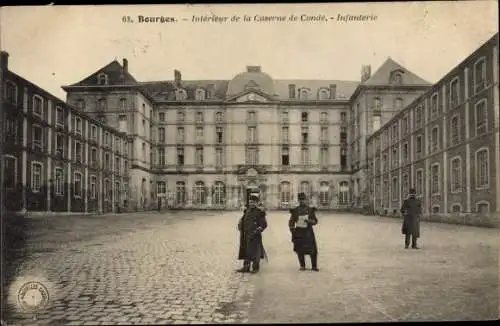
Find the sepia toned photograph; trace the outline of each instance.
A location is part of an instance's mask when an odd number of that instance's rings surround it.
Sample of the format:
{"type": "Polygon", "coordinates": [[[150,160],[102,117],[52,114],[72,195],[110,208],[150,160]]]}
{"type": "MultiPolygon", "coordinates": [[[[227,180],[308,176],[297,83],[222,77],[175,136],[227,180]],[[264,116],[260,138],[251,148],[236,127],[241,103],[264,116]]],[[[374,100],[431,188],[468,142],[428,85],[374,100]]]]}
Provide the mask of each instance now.
{"type": "Polygon", "coordinates": [[[498,1],[442,1],[264,4],[89,5],[0,6],[0,96],[2,325],[134,325],[409,322],[498,320],[500,316],[500,134],[498,1]]]}

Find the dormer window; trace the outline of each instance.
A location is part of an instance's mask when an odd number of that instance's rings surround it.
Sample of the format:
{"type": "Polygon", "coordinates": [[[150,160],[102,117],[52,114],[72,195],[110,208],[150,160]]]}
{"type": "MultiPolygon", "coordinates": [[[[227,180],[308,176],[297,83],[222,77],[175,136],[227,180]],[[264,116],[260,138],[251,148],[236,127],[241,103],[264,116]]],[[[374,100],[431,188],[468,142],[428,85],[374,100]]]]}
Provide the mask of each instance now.
{"type": "Polygon", "coordinates": [[[398,70],[391,72],[390,80],[390,84],[397,85],[401,85],[403,82],[403,72],[399,70],[398,70]]]}
{"type": "Polygon", "coordinates": [[[176,95],[176,100],[180,101],[182,100],[186,100],[187,98],[187,94],[185,90],[183,89],[178,89],[177,91],[176,89],[175,97],[176,95]]]}
{"type": "Polygon", "coordinates": [[[98,84],[101,85],[107,85],[108,83],[108,76],[106,74],[102,73],[101,72],[98,76],[98,84]]]}
{"type": "Polygon", "coordinates": [[[318,95],[319,100],[325,100],[329,99],[329,91],[326,89],[320,89],[318,95]]]}
{"type": "Polygon", "coordinates": [[[195,99],[199,101],[201,100],[205,100],[205,93],[204,89],[200,89],[202,88],[198,89],[197,88],[195,95],[195,99]]]}
{"type": "Polygon", "coordinates": [[[309,90],[304,88],[299,90],[299,99],[304,100],[308,99],[309,95],[309,90]]]}

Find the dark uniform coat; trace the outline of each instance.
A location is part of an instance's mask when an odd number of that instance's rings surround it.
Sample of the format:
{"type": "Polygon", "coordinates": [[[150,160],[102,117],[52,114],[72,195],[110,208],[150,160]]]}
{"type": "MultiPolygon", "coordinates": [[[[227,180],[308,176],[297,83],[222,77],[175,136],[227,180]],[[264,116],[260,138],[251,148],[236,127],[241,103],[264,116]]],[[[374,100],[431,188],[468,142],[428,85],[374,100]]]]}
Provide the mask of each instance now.
{"type": "Polygon", "coordinates": [[[254,208],[246,208],[238,224],[238,229],[240,232],[240,242],[238,258],[240,260],[251,260],[264,258],[264,250],[261,232],[267,228],[266,214],[264,210],[256,207],[254,208]]]}
{"type": "Polygon", "coordinates": [[[404,214],[404,218],[402,228],[402,234],[411,235],[417,238],[420,237],[420,218],[422,211],[421,204],[420,200],[413,197],[410,197],[403,202],[401,209],[401,213],[404,214]]]}
{"type": "Polygon", "coordinates": [[[313,226],[317,224],[318,222],[315,212],[316,209],[305,205],[303,206],[299,206],[290,210],[291,215],[289,221],[289,227],[292,234],[293,250],[297,253],[306,255],[317,254],[317,246],[313,226]],[[304,223],[300,221],[307,217],[312,221],[304,223]]]}

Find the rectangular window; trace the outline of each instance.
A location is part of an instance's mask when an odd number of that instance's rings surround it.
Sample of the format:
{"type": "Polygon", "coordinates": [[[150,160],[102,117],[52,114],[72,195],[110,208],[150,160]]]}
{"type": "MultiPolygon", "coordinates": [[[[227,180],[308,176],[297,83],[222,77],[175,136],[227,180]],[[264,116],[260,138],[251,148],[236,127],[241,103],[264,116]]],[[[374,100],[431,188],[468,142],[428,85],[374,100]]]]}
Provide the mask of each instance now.
{"type": "Polygon", "coordinates": [[[64,173],[62,168],[55,168],[54,177],[55,175],[54,186],[54,190],[56,195],[63,195],[64,191],[64,173]]]}
{"type": "Polygon", "coordinates": [[[177,165],[181,166],[184,165],[184,148],[177,148],[177,165]]]}
{"type": "Polygon", "coordinates": [[[43,99],[40,97],[36,95],[33,98],[33,114],[40,117],[43,117],[43,99]]]}
{"type": "Polygon", "coordinates": [[[177,130],[177,139],[179,143],[183,143],[185,140],[185,135],[184,128],[182,127],[178,127],[177,130]]]}
{"type": "Polygon", "coordinates": [[[436,126],[432,129],[431,134],[431,153],[439,150],[439,131],[437,126],[436,126]]]}
{"type": "Polygon", "coordinates": [[[433,164],[431,168],[431,192],[433,195],[438,194],[439,194],[440,190],[439,182],[440,182],[439,168],[439,164],[433,164]]]}
{"type": "Polygon", "coordinates": [[[301,115],[301,121],[304,122],[308,122],[308,112],[302,112],[301,115]]]}
{"type": "Polygon", "coordinates": [[[248,111],[248,122],[255,123],[256,121],[256,113],[254,111],[250,111],[249,113],[248,111]]]}
{"type": "Polygon", "coordinates": [[[222,148],[216,148],[216,167],[220,167],[219,168],[223,166],[223,153],[222,148]]]}
{"type": "Polygon", "coordinates": [[[203,140],[204,135],[204,131],[203,127],[196,127],[196,142],[202,142],[203,140]]]}
{"type": "Polygon", "coordinates": [[[258,163],[258,149],[255,147],[247,147],[246,154],[246,161],[248,165],[257,165],[258,163]]]}
{"type": "Polygon", "coordinates": [[[185,116],[184,112],[180,111],[178,111],[177,114],[177,122],[179,123],[183,123],[185,120],[185,116]]]}
{"type": "Polygon", "coordinates": [[[4,158],[4,167],[5,165],[4,172],[4,189],[13,189],[17,187],[17,158],[13,157],[14,156],[5,155],[4,158]]]}
{"type": "Polygon", "coordinates": [[[310,164],[309,155],[309,149],[305,147],[304,147],[302,148],[301,149],[301,161],[302,165],[307,166],[310,164]]]}
{"type": "Polygon", "coordinates": [[[329,156],[328,147],[322,147],[321,150],[320,159],[320,163],[323,168],[324,168],[328,167],[329,163],[329,156]]]}
{"type": "Polygon", "coordinates": [[[397,148],[393,148],[392,153],[392,168],[394,168],[398,167],[399,163],[399,157],[397,148]]]}
{"type": "Polygon", "coordinates": [[[289,148],[287,147],[283,147],[281,153],[281,165],[285,166],[289,166],[290,162],[289,155],[289,148]]]}
{"type": "Polygon", "coordinates": [[[482,58],[476,62],[474,66],[474,89],[476,93],[484,89],[486,85],[486,59],[482,58]]]}
{"type": "Polygon", "coordinates": [[[321,112],[320,115],[320,122],[322,122],[323,123],[328,122],[328,112],[321,112]]]}
{"type": "Polygon", "coordinates": [[[422,125],[422,108],[423,107],[419,106],[416,108],[415,115],[415,124],[417,128],[420,128],[422,125]]]}
{"type": "Polygon", "coordinates": [[[321,127],[321,133],[320,137],[322,142],[327,142],[328,140],[328,127],[321,127]]]}
{"type": "Polygon", "coordinates": [[[256,127],[248,127],[247,135],[249,144],[250,143],[252,143],[256,142],[256,127]]]}
{"type": "Polygon", "coordinates": [[[43,181],[42,178],[42,164],[40,163],[33,162],[32,164],[31,179],[31,183],[32,191],[35,192],[39,192],[43,181]]]}
{"type": "Polygon", "coordinates": [[[451,119],[450,124],[450,142],[452,146],[458,144],[460,141],[460,131],[459,116],[455,116],[451,119]]]}
{"type": "Polygon", "coordinates": [[[95,199],[97,196],[97,180],[96,176],[91,176],[90,179],[90,193],[91,199],[95,199]]]}
{"type": "Polygon", "coordinates": [[[195,155],[196,161],[196,165],[199,166],[203,166],[204,162],[203,147],[197,147],[196,150],[195,155]]]}
{"type": "Polygon", "coordinates": [[[215,116],[216,123],[223,123],[223,113],[221,112],[217,112],[215,116]]]}
{"type": "Polygon", "coordinates": [[[81,197],[82,195],[83,190],[82,185],[82,177],[81,173],[75,173],[74,176],[74,197],[81,197]]]}
{"type": "Polygon", "coordinates": [[[451,177],[450,175],[451,183],[451,193],[456,193],[461,192],[462,184],[461,160],[459,157],[458,157],[451,160],[451,167],[450,171],[451,177]]]}
{"type": "Polygon", "coordinates": [[[123,111],[127,110],[127,99],[122,98],[121,100],[120,98],[120,109],[123,111]]]}
{"type": "Polygon", "coordinates": [[[406,174],[403,175],[402,192],[402,196],[404,200],[406,198],[408,194],[409,184],[409,176],[406,174]]]}
{"type": "Polygon", "coordinates": [[[301,134],[301,140],[302,144],[307,144],[308,142],[308,127],[302,127],[301,134]]]}
{"type": "Polygon", "coordinates": [[[289,139],[289,127],[282,127],[282,131],[281,138],[283,143],[288,143],[289,139]]]}
{"type": "Polygon", "coordinates": [[[56,135],[55,150],[56,148],[55,152],[56,156],[62,157],[64,154],[64,147],[65,139],[64,134],[60,133],[57,133],[56,135]]]}
{"type": "Polygon", "coordinates": [[[431,105],[430,110],[431,108],[431,117],[435,117],[438,113],[438,96],[439,95],[435,94],[431,97],[431,105]]]}
{"type": "Polygon", "coordinates": [[[59,106],[57,106],[56,109],[56,125],[64,126],[64,115],[63,108],[59,106]]]}
{"type": "Polygon", "coordinates": [[[37,125],[33,125],[32,127],[33,139],[33,148],[34,150],[42,152],[43,150],[44,137],[43,136],[43,130],[41,126],[37,125]]]}
{"type": "Polygon", "coordinates": [[[121,174],[121,164],[120,159],[119,157],[115,157],[115,164],[114,169],[115,173],[121,174]]]}
{"type": "Polygon", "coordinates": [[[340,114],[340,118],[341,122],[346,122],[347,118],[347,116],[346,112],[341,112],[340,114]]]}
{"type": "Polygon", "coordinates": [[[393,143],[397,142],[399,137],[398,130],[398,125],[396,122],[392,127],[392,141],[393,143]]]}
{"type": "Polygon", "coordinates": [[[158,127],[158,131],[159,143],[165,143],[165,128],[161,127],[159,129],[158,127]]]}
{"type": "Polygon", "coordinates": [[[165,114],[164,112],[160,112],[159,115],[159,121],[164,122],[165,120],[165,114]]]}
{"type": "Polygon", "coordinates": [[[75,141],[74,144],[74,158],[76,162],[83,163],[83,147],[81,142],[77,141],[75,141]]]}
{"type": "Polygon", "coordinates": [[[481,189],[485,189],[489,187],[489,153],[488,149],[482,149],[476,152],[475,172],[476,184],[476,188],[481,189]]]}
{"type": "Polygon", "coordinates": [[[75,120],[75,129],[76,133],[81,135],[82,133],[82,119],[78,117],[76,117],[75,120]]]}
{"type": "Polygon", "coordinates": [[[196,112],[196,114],[195,119],[196,123],[203,123],[204,119],[203,118],[203,112],[196,112]]]}
{"type": "Polygon", "coordinates": [[[393,201],[398,199],[399,197],[399,186],[398,179],[397,177],[393,177],[392,182],[392,199],[393,201]]]}
{"type": "Polygon", "coordinates": [[[416,194],[417,196],[421,196],[423,193],[423,184],[424,180],[423,177],[423,170],[417,170],[416,175],[416,194]]]}
{"type": "Polygon", "coordinates": [[[421,157],[422,153],[423,144],[422,143],[422,136],[420,135],[416,137],[416,157],[417,159],[421,157]]]}
{"type": "Polygon", "coordinates": [[[455,108],[459,103],[459,79],[457,78],[450,83],[449,89],[449,93],[450,99],[449,97],[450,109],[451,109],[455,108]]]}
{"type": "Polygon", "coordinates": [[[403,144],[403,146],[402,150],[403,150],[402,154],[402,158],[403,164],[406,164],[408,161],[408,143],[407,143],[403,144]]]}
{"type": "Polygon", "coordinates": [[[289,115],[287,111],[282,111],[281,114],[281,122],[284,123],[288,123],[289,121],[289,115]]]}
{"type": "Polygon", "coordinates": [[[487,132],[487,110],[486,99],[482,99],[477,103],[475,105],[475,109],[476,131],[476,136],[479,136],[487,132]]]}
{"type": "Polygon", "coordinates": [[[91,137],[93,141],[97,141],[97,126],[93,125],[91,127],[91,137]]]}
{"type": "Polygon", "coordinates": [[[163,148],[159,148],[158,151],[158,165],[161,167],[165,166],[166,162],[165,161],[165,149],[163,148]]]}
{"type": "Polygon", "coordinates": [[[223,128],[221,127],[216,127],[216,143],[221,144],[222,144],[224,140],[223,133],[223,128]]]}

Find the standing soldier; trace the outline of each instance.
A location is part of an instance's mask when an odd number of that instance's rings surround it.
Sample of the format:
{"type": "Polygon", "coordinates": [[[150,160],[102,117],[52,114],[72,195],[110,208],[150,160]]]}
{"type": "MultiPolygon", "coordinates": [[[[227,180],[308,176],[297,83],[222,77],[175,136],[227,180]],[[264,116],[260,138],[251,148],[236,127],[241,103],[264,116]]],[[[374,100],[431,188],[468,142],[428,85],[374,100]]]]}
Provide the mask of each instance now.
{"type": "Polygon", "coordinates": [[[240,232],[240,243],[238,259],[244,261],[243,267],[237,271],[239,272],[246,273],[250,272],[250,265],[252,262],[252,273],[258,273],[260,266],[260,259],[264,258],[264,249],[262,239],[262,233],[267,227],[266,215],[265,211],[257,207],[259,199],[257,195],[251,194],[249,200],[248,206],[244,211],[243,215],[238,224],[238,229],[240,232]]]}
{"type": "Polygon", "coordinates": [[[417,245],[417,240],[420,236],[420,225],[419,221],[422,213],[421,203],[419,199],[416,199],[416,192],[414,188],[411,188],[409,194],[409,199],[404,200],[403,204],[401,208],[401,212],[404,216],[402,228],[402,232],[405,236],[405,249],[408,249],[410,242],[411,237],[412,249],[420,249],[417,245]]]}
{"type": "Polygon", "coordinates": [[[299,206],[290,210],[291,214],[289,221],[289,228],[292,235],[293,249],[296,253],[298,257],[301,271],[305,271],[305,255],[310,255],[312,268],[313,271],[320,271],[317,267],[317,246],[314,231],[312,226],[317,224],[318,222],[315,212],[316,208],[307,205],[306,200],[306,195],[303,193],[298,194],[299,206]]]}

